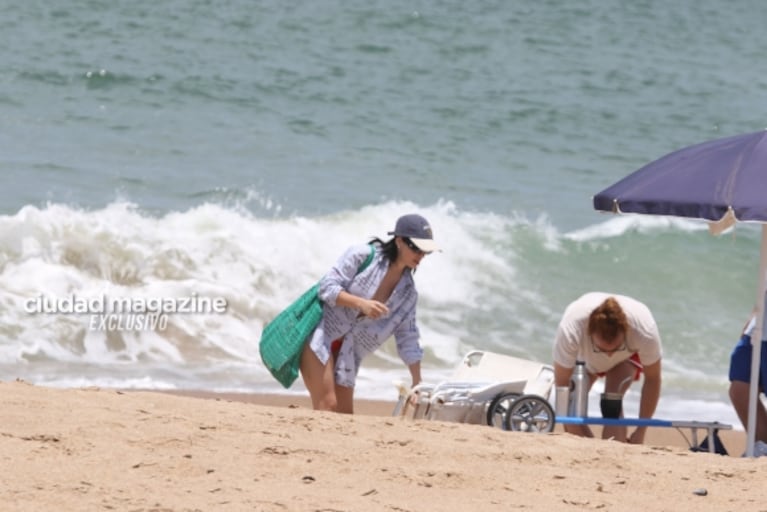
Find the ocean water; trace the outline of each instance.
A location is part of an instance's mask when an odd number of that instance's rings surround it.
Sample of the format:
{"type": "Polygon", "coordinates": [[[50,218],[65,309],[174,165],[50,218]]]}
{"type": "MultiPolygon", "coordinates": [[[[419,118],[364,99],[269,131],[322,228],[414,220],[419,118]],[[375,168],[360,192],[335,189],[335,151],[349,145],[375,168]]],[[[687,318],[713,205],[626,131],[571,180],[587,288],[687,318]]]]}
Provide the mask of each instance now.
{"type": "MultiPolygon", "coordinates": [[[[706,224],[690,220],[600,214],[592,210],[591,196],[651,160],[680,147],[714,138],[763,129],[767,82],[762,63],[766,4],[757,0],[660,2],[537,1],[350,2],[138,1],[63,0],[55,3],[32,0],[5,4],[0,22],[0,177],[0,380],[22,379],[44,385],[304,393],[301,383],[284,392],[261,366],[257,344],[263,325],[327,270],[346,247],[387,233],[399,215],[417,210],[430,220],[443,251],[427,258],[416,273],[426,381],[444,379],[469,349],[486,349],[549,363],[555,327],[566,305],[585,291],[600,290],[632,295],[648,304],[656,316],[664,343],[664,384],[659,417],[726,421],[740,426],[726,398],[729,354],[756,298],[760,227],[742,224],[719,238],[708,235],[706,224]],[[75,307],[78,299],[91,308],[112,300],[174,308],[221,299],[226,310],[164,314],[164,325],[99,325],[99,316],[75,307]]],[[[393,380],[409,378],[391,343],[363,363],[357,395],[395,399],[393,380]]],[[[628,395],[627,412],[636,411],[637,385],[628,395]]]]}

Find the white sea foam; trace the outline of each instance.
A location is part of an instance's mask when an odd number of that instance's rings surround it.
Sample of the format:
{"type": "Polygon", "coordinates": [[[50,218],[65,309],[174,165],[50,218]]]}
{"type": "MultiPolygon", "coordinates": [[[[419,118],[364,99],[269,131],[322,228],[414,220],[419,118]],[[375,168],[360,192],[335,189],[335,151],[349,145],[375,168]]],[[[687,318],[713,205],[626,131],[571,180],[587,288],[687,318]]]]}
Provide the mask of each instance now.
{"type": "MultiPolygon", "coordinates": [[[[635,230],[699,229],[692,224],[614,219],[578,233],[561,235],[544,215],[533,222],[518,214],[464,212],[448,201],[424,207],[414,203],[390,201],[328,216],[261,218],[238,208],[209,204],[156,217],[122,201],[93,212],[54,203],[43,208],[26,207],[14,215],[1,217],[0,329],[7,340],[0,347],[0,379],[22,378],[54,385],[178,388],[191,387],[233,391],[264,390],[283,391],[263,368],[256,345],[263,325],[327,270],[349,244],[365,242],[375,235],[385,239],[397,215],[418,210],[431,220],[442,251],[425,259],[415,276],[420,294],[419,321],[425,353],[424,374],[433,379],[446,377],[465,352],[475,349],[490,350],[548,362],[551,342],[562,307],[577,293],[576,280],[567,276],[567,265],[580,267],[582,279],[601,252],[588,247],[594,241],[620,238],[635,230]],[[171,314],[166,330],[101,330],[88,328],[88,315],[29,314],[24,308],[25,299],[41,296],[103,296],[139,301],[151,297],[222,297],[228,306],[224,314],[171,314]]],[[[726,404],[726,354],[720,362],[691,359],[687,348],[672,345],[699,335],[687,322],[665,326],[667,390],[682,405],[684,393],[707,393],[705,400],[726,404]]],[[[391,343],[365,361],[360,374],[358,394],[374,398],[388,398],[392,380],[409,378],[391,343]]],[[[690,411],[700,404],[693,395],[690,411]]],[[[594,267],[604,273],[605,262],[594,267]]]]}
{"type": "Polygon", "coordinates": [[[587,242],[620,237],[629,232],[648,233],[674,231],[683,231],[690,232],[708,230],[706,222],[699,220],[694,220],[671,217],[631,214],[612,215],[602,222],[564,234],[565,238],[579,242],[587,242]]]}

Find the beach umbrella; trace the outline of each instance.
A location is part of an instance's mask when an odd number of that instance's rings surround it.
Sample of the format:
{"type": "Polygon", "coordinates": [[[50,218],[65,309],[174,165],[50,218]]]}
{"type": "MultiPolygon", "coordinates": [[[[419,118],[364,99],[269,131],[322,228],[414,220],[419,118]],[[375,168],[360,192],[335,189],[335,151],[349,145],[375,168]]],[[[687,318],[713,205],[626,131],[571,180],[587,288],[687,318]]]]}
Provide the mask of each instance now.
{"type": "Polygon", "coordinates": [[[595,195],[593,199],[594,209],[607,212],[673,216],[708,220],[711,233],[718,234],[741,220],[762,223],[761,257],[757,285],[757,325],[752,337],[753,343],[751,369],[749,417],[747,428],[747,456],[753,456],[754,448],[760,360],[765,307],[765,274],[767,270],[767,130],[712,140],[679,149],[651,162],[595,195]]]}

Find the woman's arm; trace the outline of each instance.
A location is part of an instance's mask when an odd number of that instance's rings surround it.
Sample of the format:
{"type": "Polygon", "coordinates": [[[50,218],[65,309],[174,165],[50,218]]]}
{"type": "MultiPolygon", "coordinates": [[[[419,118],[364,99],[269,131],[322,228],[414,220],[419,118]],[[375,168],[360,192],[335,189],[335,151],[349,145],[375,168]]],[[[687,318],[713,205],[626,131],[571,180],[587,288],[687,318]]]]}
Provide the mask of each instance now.
{"type": "Polygon", "coordinates": [[[376,300],[362,298],[352,294],[344,290],[341,290],[336,298],[336,305],[359,310],[366,317],[374,319],[379,318],[388,313],[388,309],[386,305],[376,300]]]}

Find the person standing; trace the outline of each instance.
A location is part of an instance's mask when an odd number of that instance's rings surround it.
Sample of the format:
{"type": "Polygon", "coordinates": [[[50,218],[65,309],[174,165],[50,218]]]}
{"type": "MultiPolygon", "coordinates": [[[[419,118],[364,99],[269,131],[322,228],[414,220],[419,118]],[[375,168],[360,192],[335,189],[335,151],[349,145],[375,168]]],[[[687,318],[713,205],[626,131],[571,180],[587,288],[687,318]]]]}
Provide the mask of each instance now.
{"type": "MultiPolygon", "coordinates": [[[[639,410],[639,418],[652,418],[660,398],[662,346],[657,325],[649,308],[642,303],[628,296],[598,292],[592,292],[583,295],[568,305],[558,326],[553,351],[553,356],[556,386],[569,386],[570,381],[576,361],[584,361],[588,376],[588,389],[601,377],[605,377],[605,392],[624,394],[635,380],[644,374],[639,410]]],[[[626,426],[604,426],[602,433],[602,438],[640,444],[644,442],[647,427],[638,427],[629,437],[626,426]]],[[[564,425],[567,432],[587,437],[594,437],[589,425],[564,425]]]]}
{"type": "Polygon", "coordinates": [[[425,218],[417,214],[408,214],[399,218],[389,240],[385,242],[378,238],[372,240],[375,252],[372,262],[357,275],[358,270],[370,253],[370,245],[350,247],[320,281],[319,296],[323,303],[323,316],[318,326],[306,342],[301,355],[300,371],[315,410],[324,410],[353,414],[353,397],[356,378],[362,360],[381,346],[389,337],[394,336],[399,356],[409,368],[413,387],[422,381],[420,363],[423,354],[416,319],[416,305],[418,296],[413,278],[413,274],[425,256],[438,249],[433,237],[431,226],[425,218]]]}

